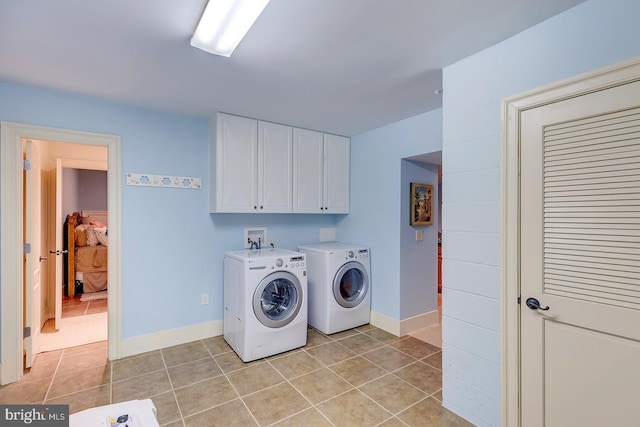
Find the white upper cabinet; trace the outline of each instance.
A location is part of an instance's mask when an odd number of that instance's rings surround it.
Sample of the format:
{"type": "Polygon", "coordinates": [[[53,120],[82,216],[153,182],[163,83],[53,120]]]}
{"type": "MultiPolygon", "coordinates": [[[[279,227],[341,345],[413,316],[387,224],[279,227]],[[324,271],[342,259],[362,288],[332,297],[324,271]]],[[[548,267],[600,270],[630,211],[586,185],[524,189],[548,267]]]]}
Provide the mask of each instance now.
{"type": "Polygon", "coordinates": [[[342,136],[328,134],[324,134],[324,187],[325,213],[349,213],[350,163],[350,139],[342,136]]]}
{"type": "Polygon", "coordinates": [[[283,125],[265,122],[258,122],[258,203],[257,212],[279,213],[292,212],[292,192],[293,170],[292,159],[293,137],[292,127],[283,125]]]}
{"type": "Polygon", "coordinates": [[[248,212],[257,202],[257,189],[255,184],[257,177],[257,120],[250,119],[224,114],[217,114],[215,138],[210,153],[212,157],[210,211],[215,212],[248,212]]]}
{"type": "Polygon", "coordinates": [[[292,212],[292,127],[263,122],[252,119],[219,113],[216,122],[215,140],[211,152],[212,160],[210,210],[214,212],[244,213],[253,212],[288,213],[292,212]]]}
{"type": "Polygon", "coordinates": [[[319,132],[296,128],[294,131],[294,147],[293,151],[294,159],[294,175],[293,186],[294,212],[303,213],[320,213],[324,212],[324,190],[323,186],[324,174],[324,149],[323,134],[319,132]]]}
{"type": "Polygon", "coordinates": [[[341,214],[349,212],[349,188],[350,142],[349,138],[226,114],[218,112],[212,131],[210,189],[210,212],[222,213],[318,213],[341,214]]]}
{"type": "Polygon", "coordinates": [[[294,128],[293,169],[294,176],[293,183],[293,211],[299,213],[323,213],[336,214],[349,212],[349,166],[350,142],[349,138],[302,129],[294,128]]]}

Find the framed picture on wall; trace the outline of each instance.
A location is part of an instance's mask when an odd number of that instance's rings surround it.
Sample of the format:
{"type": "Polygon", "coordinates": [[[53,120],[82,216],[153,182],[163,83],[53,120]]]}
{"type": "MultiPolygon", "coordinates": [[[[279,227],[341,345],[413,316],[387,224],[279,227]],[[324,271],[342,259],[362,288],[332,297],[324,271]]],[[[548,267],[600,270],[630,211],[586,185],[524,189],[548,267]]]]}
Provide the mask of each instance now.
{"type": "Polygon", "coordinates": [[[410,221],[410,225],[415,226],[422,226],[431,225],[433,222],[433,186],[429,184],[415,183],[411,183],[410,204],[410,210],[411,216],[410,221]]]}

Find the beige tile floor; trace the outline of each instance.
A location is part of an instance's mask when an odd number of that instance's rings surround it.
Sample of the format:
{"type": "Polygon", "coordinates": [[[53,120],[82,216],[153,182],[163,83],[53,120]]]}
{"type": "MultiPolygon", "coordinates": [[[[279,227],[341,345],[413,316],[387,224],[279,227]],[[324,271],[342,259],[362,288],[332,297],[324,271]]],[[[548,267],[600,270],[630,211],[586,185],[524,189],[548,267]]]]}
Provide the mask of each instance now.
{"type": "Polygon", "coordinates": [[[442,348],[442,294],[439,292],[438,297],[439,323],[414,331],[408,335],[415,337],[420,340],[434,345],[438,347],[442,348]]]}
{"type": "Polygon", "coordinates": [[[158,409],[159,424],[166,426],[388,426],[470,426],[467,422],[441,406],[441,349],[410,336],[399,338],[372,326],[366,325],[328,336],[310,328],[308,332],[308,342],[305,347],[249,363],[243,363],[221,336],[134,356],[111,362],[107,360],[107,346],[105,342],[38,354],[30,372],[17,382],[0,388],[0,403],[34,403],[69,404],[71,413],[92,407],[134,399],[151,398],[158,409]]]}

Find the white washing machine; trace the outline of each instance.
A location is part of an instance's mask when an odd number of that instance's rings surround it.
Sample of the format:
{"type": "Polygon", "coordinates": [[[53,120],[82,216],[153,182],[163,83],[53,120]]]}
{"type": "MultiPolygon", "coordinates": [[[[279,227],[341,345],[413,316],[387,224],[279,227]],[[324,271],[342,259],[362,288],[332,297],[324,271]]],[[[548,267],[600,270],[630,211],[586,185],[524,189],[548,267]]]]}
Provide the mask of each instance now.
{"type": "Polygon", "coordinates": [[[280,249],[266,249],[264,250],[243,250],[226,252],[224,259],[224,338],[243,361],[247,362],[304,346],[307,339],[307,274],[306,255],[298,252],[280,249]]]}
{"type": "Polygon", "coordinates": [[[307,255],[309,308],[308,322],[313,327],[326,334],[331,334],[369,323],[370,319],[371,294],[370,275],[370,254],[368,248],[354,245],[333,242],[299,246],[298,251],[307,255]]]}

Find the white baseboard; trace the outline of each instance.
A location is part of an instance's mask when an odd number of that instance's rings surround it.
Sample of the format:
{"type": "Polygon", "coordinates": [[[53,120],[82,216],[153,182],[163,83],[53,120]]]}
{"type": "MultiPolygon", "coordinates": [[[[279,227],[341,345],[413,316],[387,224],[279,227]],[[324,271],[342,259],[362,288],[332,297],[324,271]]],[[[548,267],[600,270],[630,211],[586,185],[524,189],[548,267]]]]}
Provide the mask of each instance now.
{"type": "Polygon", "coordinates": [[[400,336],[400,322],[387,316],[376,312],[371,310],[370,317],[370,324],[374,326],[384,330],[396,336],[400,336]]]}
{"type": "Polygon", "coordinates": [[[410,334],[418,330],[437,324],[439,321],[439,313],[438,309],[433,311],[424,313],[401,321],[400,330],[402,336],[410,334]]]}
{"type": "MultiPolygon", "coordinates": [[[[190,342],[217,336],[223,335],[223,320],[219,320],[167,330],[150,334],[122,339],[122,357],[130,356],[190,342]]],[[[386,331],[396,336],[404,336],[418,330],[439,323],[439,312],[435,311],[425,313],[400,321],[379,313],[371,311],[370,324],[386,331]]]]}
{"type": "Polygon", "coordinates": [[[379,313],[372,311],[371,314],[370,321],[371,325],[375,326],[388,332],[396,336],[404,336],[423,328],[439,323],[439,314],[438,310],[425,313],[406,319],[400,321],[379,313]]]}
{"type": "Polygon", "coordinates": [[[122,357],[130,356],[195,341],[212,337],[218,336],[223,334],[223,320],[217,320],[185,327],[166,330],[150,334],[122,339],[122,357]]]}

